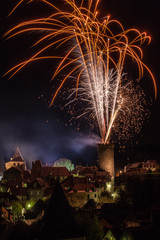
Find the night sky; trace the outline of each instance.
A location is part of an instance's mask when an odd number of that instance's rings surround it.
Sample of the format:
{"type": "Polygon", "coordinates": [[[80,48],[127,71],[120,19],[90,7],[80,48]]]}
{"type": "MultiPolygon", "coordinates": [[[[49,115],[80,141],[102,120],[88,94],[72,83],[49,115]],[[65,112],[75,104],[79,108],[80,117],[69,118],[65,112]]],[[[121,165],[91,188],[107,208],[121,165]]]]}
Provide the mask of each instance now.
{"type": "MultiPolygon", "coordinates": [[[[2,36],[9,29],[22,21],[45,15],[50,11],[37,1],[36,3],[21,7],[9,17],[6,17],[14,5],[13,0],[1,0],[0,13],[1,32],[0,47],[0,74],[1,78],[0,85],[0,162],[2,167],[4,161],[8,161],[14,151],[18,145],[29,166],[31,166],[31,161],[39,159],[46,163],[51,164],[56,160],[63,157],[71,159],[75,164],[86,164],[95,163],[97,159],[96,139],[98,139],[96,132],[90,133],[87,126],[84,121],[79,131],[74,127],[68,124],[70,117],[66,110],[61,110],[59,106],[60,98],[56,100],[55,106],[48,108],[51,98],[53,89],[50,80],[53,72],[57,65],[57,62],[46,61],[30,64],[11,79],[1,76],[11,67],[26,59],[32,54],[33,50],[31,46],[37,38],[35,34],[28,33],[6,41],[2,36]]],[[[109,14],[111,17],[121,21],[125,28],[136,28],[141,31],[145,31],[152,37],[152,41],[150,45],[144,47],[144,61],[151,69],[156,79],[158,88],[158,97],[154,101],[154,90],[152,82],[149,75],[145,74],[141,84],[144,90],[153,100],[150,120],[145,124],[137,145],[135,143],[133,150],[129,149],[124,153],[116,153],[117,161],[120,161],[122,165],[128,157],[135,160],[160,159],[160,105],[159,96],[160,68],[159,64],[160,49],[159,45],[160,39],[160,30],[159,25],[160,19],[158,2],[154,0],[150,2],[145,1],[109,0],[101,0],[99,8],[99,17],[101,18],[109,14]]],[[[54,1],[58,6],[62,5],[66,8],[63,1],[54,1]]],[[[135,73],[131,71],[131,77],[135,77],[135,73]]]]}

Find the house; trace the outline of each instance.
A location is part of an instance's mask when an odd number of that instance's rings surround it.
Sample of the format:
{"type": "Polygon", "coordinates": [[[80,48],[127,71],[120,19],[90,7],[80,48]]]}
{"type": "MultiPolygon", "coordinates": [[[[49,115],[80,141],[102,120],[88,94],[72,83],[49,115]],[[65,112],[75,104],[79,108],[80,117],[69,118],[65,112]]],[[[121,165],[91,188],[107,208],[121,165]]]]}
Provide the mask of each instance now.
{"type": "Polygon", "coordinates": [[[17,200],[17,198],[10,193],[12,192],[0,192],[0,204],[1,204],[6,207],[10,207],[11,206],[11,202],[14,200],[17,200]]]}
{"type": "Polygon", "coordinates": [[[70,240],[84,240],[86,239],[75,218],[73,213],[73,209],[69,205],[63,190],[60,184],[59,185],[58,181],[54,189],[51,197],[48,203],[47,209],[44,214],[42,221],[44,226],[40,234],[40,238],[37,239],[42,239],[51,240],[49,239],[70,240]]]}
{"type": "Polygon", "coordinates": [[[23,170],[27,169],[26,168],[26,164],[18,147],[17,148],[12,158],[10,158],[10,161],[5,163],[5,166],[6,170],[7,170],[12,167],[17,167],[23,170]]]}
{"type": "Polygon", "coordinates": [[[57,178],[61,182],[66,178],[69,176],[70,176],[70,172],[68,171],[66,167],[61,167],[47,166],[43,166],[40,160],[36,160],[35,162],[32,162],[31,177],[31,179],[39,178],[43,178],[52,177],[56,180],[57,178]]]}
{"type": "Polygon", "coordinates": [[[4,170],[2,182],[4,182],[8,187],[13,186],[22,186],[22,180],[23,178],[22,169],[21,169],[17,167],[12,167],[8,168],[5,172],[4,170]]]}
{"type": "Polygon", "coordinates": [[[47,183],[41,178],[38,178],[34,179],[29,185],[28,183],[27,191],[28,197],[29,199],[40,200],[38,199],[43,199],[45,189],[48,187],[47,183]]]}
{"type": "Polygon", "coordinates": [[[49,184],[43,179],[41,178],[37,178],[32,181],[28,182],[26,186],[24,183],[24,186],[18,186],[20,187],[14,186],[10,187],[10,193],[18,199],[22,201],[22,202],[28,200],[34,200],[36,201],[40,199],[42,200],[42,199],[44,200],[51,196],[53,189],[54,188],[50,188],[49,184]]]}
{"type": "Polygon", "coordinates": [[[16,186],[22,187],[22,186],[26,187],[28,182],[30,181],[31,177],[31,175],[29,171],[28,170],[24,170],[18,167],[12,167],[10,168],[5,171],[4,171],[2,180],[2,184],[7,187],[11,187],[16,186]]]}
{"type": "Polygon", "coordinates": [[[33,206],[24,213],[25,219],[25,223],[29,225],[31,225],[33,223],[39,221],[37,220],[42,220],[43,214],[44,216],[44,212],[46,209],[47,205],[44,201],[43,202],[40,198],[33,206]]]}
{"type": "Polygon", "coordinates": [[[158,168],[159,170],[159,165],[157,161],[155,160],[149,160],[145,162],[144,166],[147,170],[156,171],[158,168]]]}
{"type": "Polygon", "coordinates": [[[155,170],[159,169],[159,165],[157,161],[155,160],[149,160],[145,162],[139,162],[131,163],[125,166],[124,168],[124,172],[128,174],[142,174],[146,173],[150,170],[151,171],[157,171],[155,170]]]}
{"type": "Polygon", "coordinates": [[[27,194],[28,191],[26,187],[11,187],[10,189],[10,193],[14,196],[21,201],[26,201],[28,198],[28,192],[27,194]]]}
{"type": "Polygon", "coordinates": [[[95,181],[95,179],[103,182],[110,181],[110,179],[111,177],[109,173],[103,170],[97,168],[97,166],[85,167],[87,166],[77,166],[71,173],[72,175],[79,176],[85,176],[90,181],[95,181]]]}
{"type": "Polygon", "coordinates": [[[136,163],[128,164],[128,165],[124,167],[124,172],[128,174],[142,174],[147,172],[146,168],[144,166],[144,162],[134,162],[136,163]]]}
{"type": "Polygon", "coordinates": [[[95,173],[99,170],[98,169],[96,166],[87,167],[89,166],[85,167],[87,166],[83,166],[79,165],[81,166],[76,166],[76,168],[72,171],[71,172],[72,175],[81,176],[79,175],[84,176],[85,176],[91,179],[95,179],[94,178],[95,173]]]}
{"type": "Polygon", "coordinates": [[[94,183],[89,182],[87,177],[70,176],[61,183],[63,184],[61,184],[67,194],[75,194],[73,193],[80,194],[85,193],[86,197],[86,199],[93,199],[97,202],[101,194],[101,187],[100,187],[94,183]]]}
{"type": "Polygon", "coordinates": [[[13,216],[10,210],[6,209],[2,204],[0,207],[0,217],[8,222],[13,222],[13,216]]]}

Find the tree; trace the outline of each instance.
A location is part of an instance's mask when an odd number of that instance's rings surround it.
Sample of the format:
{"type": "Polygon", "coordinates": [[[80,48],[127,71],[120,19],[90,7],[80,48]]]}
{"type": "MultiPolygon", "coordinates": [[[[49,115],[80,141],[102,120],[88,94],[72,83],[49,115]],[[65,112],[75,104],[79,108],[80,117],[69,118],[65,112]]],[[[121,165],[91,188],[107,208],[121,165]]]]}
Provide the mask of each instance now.
{"type": "Polygon", "coordinates": [[[22,206],[21,202],[17,201],[13,201],[12,204],[12,210],[14,221],[19,221],[21,219],[22,215],[22,206]]]}
{"type": "Polygon", "coordinates": [[[103,240],[116,240],[116,239],[113,234],[111,230],[108,230],[108,231],[103,240]]]}
{"type": "Polygon", "coordinates": [[[91,212],[95,207],[96,209],[96,201],[95,203],[94,199],[89,199],[85,205],[84,204],[84,209],[87,209],[91,212]]]}
{"type": "Polygon", "coordinates": [[[104,236],[104,230],[103,226],[99,223],[98,218],[97,216],[92,216],[88,214],[84,214],[83,216],[78,215],[77,218],[77,220],[80,226],[84,232],[86,237],[86,240],[102,240],[104,236]]]}
{"type": "Polygon", "coordinates": [[[60,159],[55,162],[54,163],[54,167],[65,167],[70,171],[72,171],[74,168],[74,164],[72,164],[71,160],[64,158],[62,158],[60,159]]]}
{"type": "Polygon", "coordinates": [[[78,193],[74,192],[76,193],[70,193],[66,194],[67,199],[69,203],[72,207],[76,207],[80,208],[84,206],[84,203],[85,205],[88,199],[88,193],[78,193]]]}

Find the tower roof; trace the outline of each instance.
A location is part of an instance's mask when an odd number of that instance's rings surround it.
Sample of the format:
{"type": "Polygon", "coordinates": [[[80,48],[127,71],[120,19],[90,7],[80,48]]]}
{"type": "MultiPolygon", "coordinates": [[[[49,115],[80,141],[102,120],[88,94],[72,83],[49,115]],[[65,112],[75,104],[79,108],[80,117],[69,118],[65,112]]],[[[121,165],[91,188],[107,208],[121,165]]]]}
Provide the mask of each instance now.
{"type": "Polygon", "coordinates": [[[10,159],[13,161],[24,161],[23,157],[18,147],[17,147],[15,152],[12,158],[10,159]]]}
{"type": "Polygon", "coordinates": [[[45,239],[67,239],[74,238],[76,239],[80,237],[84,236],[81,230],[74,217],[73,211],[68,202],[65,195],[60,183],[57,182],[52,194],[52,195],[49,201],[48,207],[43,217],[44,225],[45,226],[43,231],[41,234],[43,240],[45,235],[45,239]]]}

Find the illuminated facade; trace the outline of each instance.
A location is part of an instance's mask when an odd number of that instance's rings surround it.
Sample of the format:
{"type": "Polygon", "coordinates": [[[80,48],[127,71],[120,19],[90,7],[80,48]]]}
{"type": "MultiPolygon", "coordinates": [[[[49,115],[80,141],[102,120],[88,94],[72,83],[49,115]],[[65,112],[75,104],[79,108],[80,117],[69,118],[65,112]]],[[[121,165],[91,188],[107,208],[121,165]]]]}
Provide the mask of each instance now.
{"type": "Polygon", "coordinates": [[[114,144],[98,144],[98,157],[99,167],[107,172],[112,176],[110,177],[114,177],[115,173],[114,166],[114,144]]]}
{"type": "Polygon", "coordinates": [[[23,170],[27,169],[26,168],[26,164],[22,156],[18,147],[17,148],[12,158],[10,158],[10,161],[5,163],[5,166],[6,170],[7,170],[12,167],[17,167],[23,170]]]}

